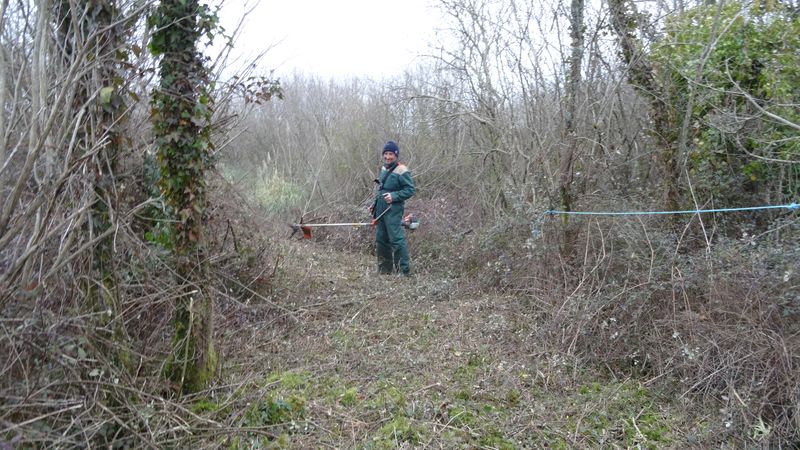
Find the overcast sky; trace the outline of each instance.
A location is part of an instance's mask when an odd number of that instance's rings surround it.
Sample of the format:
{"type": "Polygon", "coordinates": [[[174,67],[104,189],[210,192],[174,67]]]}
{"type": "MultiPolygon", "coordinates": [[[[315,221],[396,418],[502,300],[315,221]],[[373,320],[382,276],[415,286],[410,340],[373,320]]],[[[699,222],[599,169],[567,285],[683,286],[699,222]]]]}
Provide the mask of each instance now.
{"type": "MultiPolygon", "coordinates": [[[[431,7],[431,0],[261,0],[246,20],[240,37],[236,40],[234,55],[251,58],[261,51],[273,46],[262,60],[261,67],[275,70],[278,75],[287,74],[296,69],[326,77],[365,76],[377,78],[399,74],[421,53],[425,53],[428,43],[436,33],[438,12],[431,7]]],[[[227,0],[221,12],[221,23],[230,34],[243,13],[245,2],[251,7],[257,2],[253,0],[227,0]]]]}

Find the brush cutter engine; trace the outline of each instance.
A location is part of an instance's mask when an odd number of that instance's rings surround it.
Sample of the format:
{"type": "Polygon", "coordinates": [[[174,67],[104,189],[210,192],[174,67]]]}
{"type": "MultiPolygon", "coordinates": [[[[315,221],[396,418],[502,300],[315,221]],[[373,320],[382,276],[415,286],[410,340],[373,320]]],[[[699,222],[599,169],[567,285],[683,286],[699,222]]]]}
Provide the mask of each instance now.
{"type": "Polygon", "coordinates": [[[411,230],[416,230],[419,226],[419,221],[416,215],[409,213],[402,220],[401,224],[402,226],[411,230]]]}

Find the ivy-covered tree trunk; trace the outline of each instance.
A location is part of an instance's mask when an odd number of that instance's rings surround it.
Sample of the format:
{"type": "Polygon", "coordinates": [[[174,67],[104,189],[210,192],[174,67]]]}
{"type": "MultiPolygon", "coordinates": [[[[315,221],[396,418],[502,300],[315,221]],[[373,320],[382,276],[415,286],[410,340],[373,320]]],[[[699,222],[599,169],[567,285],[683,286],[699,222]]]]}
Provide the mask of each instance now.
{"type": "Polygon", "coordinates": [[[122,54],[123,36],[121,24],[113,25],[121,17],[115,0],[82,0],[86,7],[85,17],[94,19],[90,26],[93,53],[98,62],[92,71],[89,85],[97,95],[94,101],[91,128],[92,140],[99,143],[104,142],[91,160],[92,180],[95,197],[91,211],[93,232],[90,236],[107,235],[97,243],[93,250],[93,265],[92,270],[97,286],[93,291],[92,299],[95,310],[110,311],[104,324],[110,333],[117,362],[123,366],[130,366],[130,356],[126,349],[128,339],[123,324],[122,307],[118,291],[117,260],[112,236],[109,232],[114,225],[113,217],[118,215],[115,180],[124,137],[121,130],[125,104],[121,93],[123,81],[119,69],[121,65],[119,59],[122,54]]]}
{"type": "Polygon", "coordinates": [[[203,389],[214,373],[217,361],[213,343],[213,302],[207,268],[204,233],[206,202],[206,186],[205,173],[210,163],[210,125],[211,107],[207,88],[209,84],[204,58],[198,50],[199,39],[214,30],[216,18],[196,0],[162,0],[159,7],[148,22],[154,31],[150,46],[153,53],[160,56],[160,85],[153,97],[153,122],[161,173],[159,185],[174,218],[171,243],[176,272],[183,286],[182,292],[176,299],[174,322],[173,352],[167,367],[168,376],[184,393],[203,389]]]}
{"type": "MultiPolygon", "coordinates": [[[[560,154],[559,169],[559,186],[561,207],[563,211],[571,211],[573,207],[572,185],[574,177],[573,165],[578,151],[578,140],[576,134],[576,119],[578,99],[578,94],[582,78],[581,69],[583,59],[584,37],[584,0],[572,0],[570,10],[570,32],[571,42],[570,46],[569,69],[566,79],[566,101],[565,134],[564,144],[560,154]]],[[[568,219],[570,215],[564,214],[562,220],[564,227],[564,242],[562,248],[562,254],[567,257],[571,256],[573,252],[573,235],[570,231],[568,219]]]]}
{"type": "Polygon", "coordinates": [[[129,355],[126,350],[127,337],[124,330],[117,287],[115,265],[116,261],[111,230],[116,207],[114,183],[118,157],[122,146],[121,118],[124,104],[119,92],[123,79],[119,59],[122,54],[123,34],[122,21],[115,0],[61,0],[53,4],[53,23],[56,28],[56,47],[65,68],[75,65],[86,68],[74,84],[70,110],[79,121],[75,130],[74,138],[81,151],[74,156],[71,163],[80,158],[86,158],[86,189],[93,191],[91,206],[80,233],[87,240],[96,240],[87,269],[90,274],[82,284],[86,296],[81,307],[91,315],[96,329],[108,333],[98,343],[104,353],[110,354],[122,366],[129,364],[129,355]]]}
{"type": "Polygon", "coordinates": [[[650,100],[650,113],[653,120],[653,126],[652,135],[660,148],[661,164],[663,172],[664,207],[668,210],[677,210],[679,205],[679,184],[680,176],[676,143],[677,134],[674,126],[675,120],[670,120],[670,113],[671,109],[665,101],[664,88],[656,81],[653,65],[644,51],[644,46],[635,35],[637,20],[637,15],[634,4],[628,0],[609,0],[610,21],[619,42],[622,59],[629,66],[628,76],[629,82],[647,95],[650,100]]]}

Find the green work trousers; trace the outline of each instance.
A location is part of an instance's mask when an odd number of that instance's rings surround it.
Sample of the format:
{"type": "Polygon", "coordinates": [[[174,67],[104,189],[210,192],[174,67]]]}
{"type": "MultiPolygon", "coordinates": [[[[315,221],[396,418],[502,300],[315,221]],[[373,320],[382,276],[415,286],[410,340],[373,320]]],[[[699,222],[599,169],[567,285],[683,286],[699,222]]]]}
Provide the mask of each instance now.
{"type": "Polygon", "coordinates": [[[402,227],[401,222],[403,217],[404,209],[402,204],[393,204],[388,212],[379,219],[376,224],[376,246],[377,252],[379,273],[386,274],[397,272],[408,275],[410,271],[410,261],[405,233],[402,227]]]}

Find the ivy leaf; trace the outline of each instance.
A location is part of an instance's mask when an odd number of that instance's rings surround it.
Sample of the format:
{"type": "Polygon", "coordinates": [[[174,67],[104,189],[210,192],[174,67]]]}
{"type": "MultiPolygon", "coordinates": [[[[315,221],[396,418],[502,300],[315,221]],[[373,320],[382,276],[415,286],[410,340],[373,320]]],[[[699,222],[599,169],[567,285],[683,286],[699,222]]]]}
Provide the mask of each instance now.
{"type": "Polygon", "coordinates": [[[100,100],[102,105],[106,105],[110,104],[112,97],[113,91],[113,87],[107,87],[109,86],[101,88],[100,93],[100,100]]]}
{"type": "Polygon", "coordinates": [[[165,135],[163,139],[167,142],[177,142],[181,136],[180,132],[175,131],[165,135]]]}

